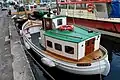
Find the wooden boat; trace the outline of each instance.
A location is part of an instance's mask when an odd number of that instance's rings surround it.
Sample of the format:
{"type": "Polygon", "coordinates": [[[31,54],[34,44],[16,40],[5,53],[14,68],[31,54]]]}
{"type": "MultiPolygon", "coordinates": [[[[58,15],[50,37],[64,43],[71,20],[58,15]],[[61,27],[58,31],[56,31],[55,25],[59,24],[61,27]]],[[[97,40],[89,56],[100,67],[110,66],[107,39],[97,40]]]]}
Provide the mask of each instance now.
{"type": "MultiPolygon", "coordinates": [[[[85,26],[89,28],[94,28],[99,30],[108,31],[114,33],[118,33],[119,35],[120,31],[120,21],[119,4],[119,0],[57,0],[57,3],[61,6],[59,6],[61,9],[60,13],[61,15],[65,15],[69,17],[67,19],[69,24],[73,23],[76,24],[85,26]]],[[[107,35],[109,35],[108,33],[107,35]]]]}
{"type": "Polygon", "coordinates": [[[47,14],[49,12],[38,10],[40,11],[33,11],[32,14],[20,15],[15,15],[11,18],[14,20],[16,28],[17,26],[18,28],[18,29],[22,30],[22,26],[29,18],[29,20],[33,20],[40,19],[38,20],[42,19],[43,15],[47,14]]]}
{"type": "Polygon", "coordinates": [[[78,27],[77,25],[67,25],[67,18],[68,17],[64,16],[49,14],[50,15],[44,15],[42,21],[35,21],[29,20],[23,24],[22,29],[22,33],[25,45],[27,49],[31,49],[34,50],[37,55],[41,57],[41,61],[46,65],[50,67],[56,67],[64,71],[65,71],[76,74],[87,75],[92,75],[97,74],[108,75],[110,68],[110,64],[108,60],[108,56],[107,51],[104,47],[100,45],[100,39],[101,35],[99,32],[95,32],[87,29],[85,28],[78,27]]]}

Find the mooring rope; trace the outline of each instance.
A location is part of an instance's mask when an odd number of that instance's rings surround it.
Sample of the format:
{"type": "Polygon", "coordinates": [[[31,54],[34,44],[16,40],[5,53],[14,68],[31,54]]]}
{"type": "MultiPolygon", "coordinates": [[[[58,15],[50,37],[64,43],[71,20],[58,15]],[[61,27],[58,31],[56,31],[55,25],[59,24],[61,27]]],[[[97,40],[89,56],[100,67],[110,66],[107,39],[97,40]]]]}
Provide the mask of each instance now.
{"type": "Polygon", "coordinates": [[[100,80],[102,80],[101,68],[100,61],[98,58],[99,66],[99,68],[100,80]]]}

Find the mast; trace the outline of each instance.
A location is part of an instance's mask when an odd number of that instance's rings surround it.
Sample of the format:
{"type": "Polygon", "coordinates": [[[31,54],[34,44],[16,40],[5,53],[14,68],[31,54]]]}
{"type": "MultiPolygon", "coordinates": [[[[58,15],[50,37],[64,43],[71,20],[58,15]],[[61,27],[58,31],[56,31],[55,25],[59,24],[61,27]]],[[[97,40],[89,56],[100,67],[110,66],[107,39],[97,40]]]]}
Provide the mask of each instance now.
{"type": "Polygon", "coordinates": [[[56,0],[57,10],[57,15],[61,14],[60,13],[60,10],[58,2],[58,0],[56,0]]]}

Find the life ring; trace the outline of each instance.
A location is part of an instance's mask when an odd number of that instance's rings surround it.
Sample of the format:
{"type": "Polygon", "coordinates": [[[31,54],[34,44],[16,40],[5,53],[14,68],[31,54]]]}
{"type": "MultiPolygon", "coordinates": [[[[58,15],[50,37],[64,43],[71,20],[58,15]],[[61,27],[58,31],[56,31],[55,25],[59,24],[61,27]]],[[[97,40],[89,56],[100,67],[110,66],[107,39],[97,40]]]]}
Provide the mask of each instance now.
{"type": "Polygon", "coordinates": [[[61,30],[66,30],[73,31],[73,27],[74,29],[73,25],[63,25],[59,27],[59,30],[63,31],[61,30]]]}
{"type": "Polygon", "coordinates": [[[94,5],[91,3],[90,2],[87,6],[87,10],[88,12],[92,12],[94,8],[94,5]]]}

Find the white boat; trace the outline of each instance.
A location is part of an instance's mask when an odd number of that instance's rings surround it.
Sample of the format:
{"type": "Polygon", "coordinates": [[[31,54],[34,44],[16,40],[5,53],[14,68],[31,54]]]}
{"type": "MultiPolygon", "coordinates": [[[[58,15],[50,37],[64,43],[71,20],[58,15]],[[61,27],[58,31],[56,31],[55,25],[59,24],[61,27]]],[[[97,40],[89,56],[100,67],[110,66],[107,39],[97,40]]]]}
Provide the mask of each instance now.
{"type": "Polygon", "coordinates": [[[101,74],[107,76],[110,70],[110,64],[108,60],[108,56],[107,51],[104,47],[100,45],[100,40],[101,34],[97,32],[89,30],[85,28],[81,28],[81,27],[74,24],[75,25],[67,25],[67,23],[66,16],[58,16],[52,14],[50,15],[44,15],[43,20],[41,21],[35,21],[29,20],[23,24],[22,29],[22,33],[25,45],[26,43],[29,50],[30,49],[34,50],[37,55],[41,57],[41,59],[40,60],[46,65],[50,67],[57,67],[57,68],[71,73],[83,75],[88,75],[101,74]],[[29,44],[29,48],[28,46],[29,44]]]}

